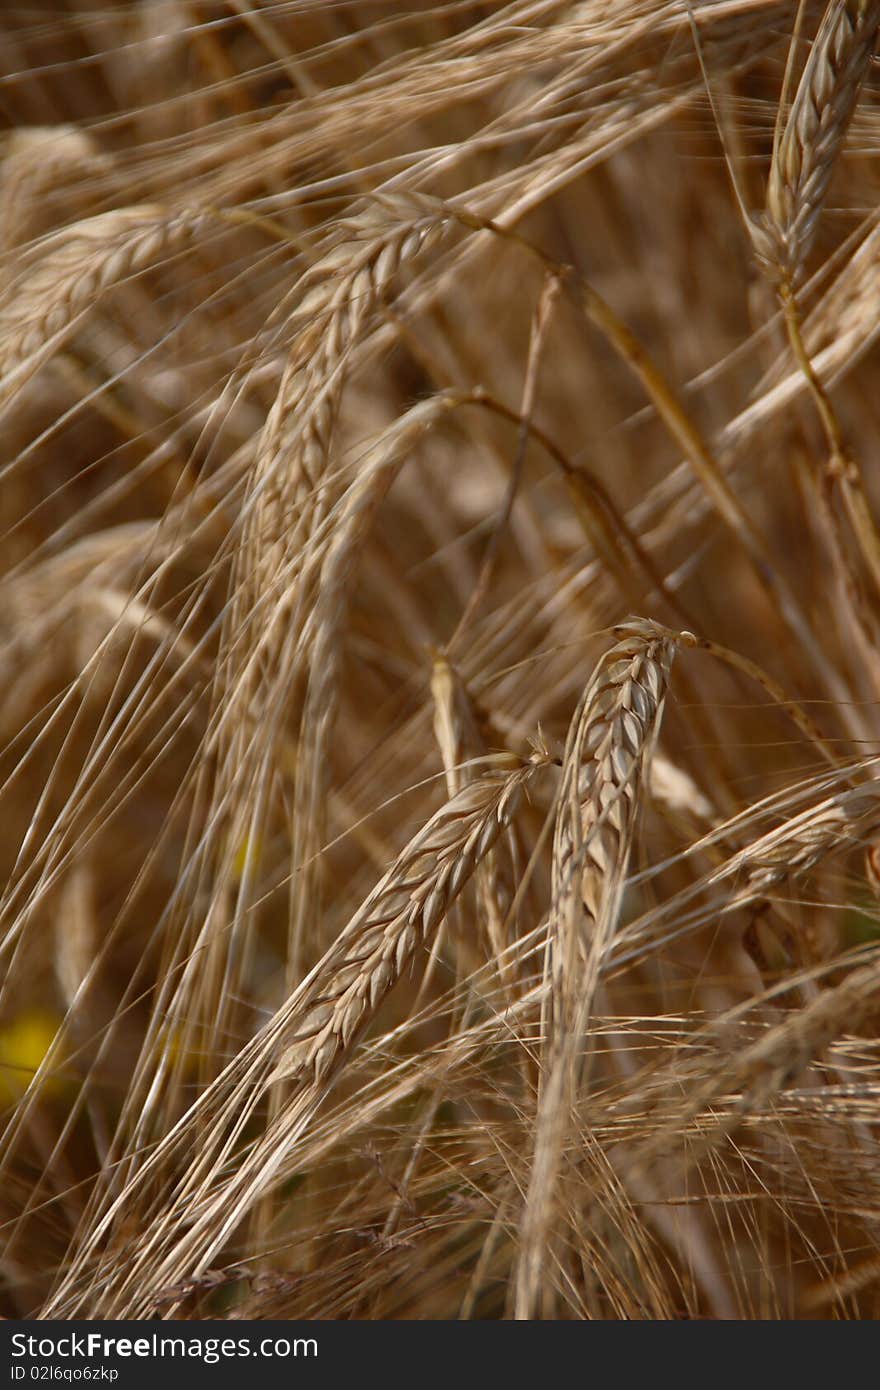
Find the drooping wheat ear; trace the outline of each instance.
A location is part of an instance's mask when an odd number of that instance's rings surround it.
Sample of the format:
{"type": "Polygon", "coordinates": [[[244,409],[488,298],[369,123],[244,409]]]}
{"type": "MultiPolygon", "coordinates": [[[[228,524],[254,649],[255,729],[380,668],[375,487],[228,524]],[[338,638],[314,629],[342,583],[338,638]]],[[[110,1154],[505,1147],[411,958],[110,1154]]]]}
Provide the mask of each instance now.
{"type": "Polygon", "coordinates": [[[464,787],[416,833],[328,951],[294,993],[199,1098],[92,1226],[51,1303],[54,1308],[80,1308],[79,1280],[88,1272],[90,1294],[107,1312],[151,1308],[151,1291],[200,1275],[231,1232],[263,1196],[356,1041],[376,1015],[384,999],[421,950],[428,948],[450,907],[515,815],[525,785],[545,762],[537,756],[527,764],[503,754],[502,766],[464,787]],[[155,1214],[162,1222],[143,1224],[144,1234],[125,1268],[118,1263],[124,1256],[111,1240],[95,1271],[92,1261],[143,1185],[155,1183],[168,1174],[173,1187],[160,1187],[155,1214]],[[262,1136],[235,1162],[240,1136],[268,1090],[278,1081],[286,1082],[284,1100],[262,1136]]]}
{"type": "Polygon", "coordinates": [[[784,880],[809,874],[828,853],[860,847],[880,820],[880,800],[877,783],[845,790],[808,809],[756,841],[730,861],[730,872],[735,878],[746,877],[734,895],[733,902],[754,902],[784,880]]]}
{"type": "MultiPolygon", "coordinates": [[[[354,920],[324,958],[307,1007],[297,1016],[296,1039],[286,1050],[274,1076],[322,1082],[418,952],[430,941],[452,904],[514,817],[524,783],[531,778],[540,759],[513,770],[485,775],[463,787],[411,842],[354,920]]],[[[519,760],[504,754],[497,756],[508,768],[519,760]]]]}
{"type": "Polygon", "coordinates": [[[806,63],[784,128],[774,152],[767,188],[765,214],[754,241],[759,254],[772,271],[792,281],[798,277],[814,239],[829,183],[875,48],[880,20],[879,0],[831,0],[806,63]]]}
{"type": "Polygon", "coordinates": [[[38,242],[28,269],[5,289],[0,310],[0,391],[11,389],[59,347],[84,314],[112,287],[187,247],[209,221],[206,214],[185,211],[174,214],[154,205],[139,205],[86,218],[38,242]]]}
{"type": "Polygon", "coordinates": [[[313,495],[326,474],[325,464],[341,395],[347,360],[399,269],[436,238],[449,220],[445,214],[433,214],[378,228],[374,210],[368,218],[341,238],[304,276],[301,296],[289,327],[292,345],[279,388],[260,440],[252,487],[257,499],[247,552],[249,565],[258,561],[265,568],[267,554],[277,562],[275,551],[292,532],[305,498],[313,495]]]}
{"type": "Polygon", "coordinates": [[[555,1198],[580,1070],[581,1043],[592,1010],[602,964],[618,918],[639,802],[639,791],[659,725],[677,641],[696,642],[690,634],[675,634],[650,620],[633,619],[615,631],[619,639],[602,660],[586,690],[570,726],[563,761],[553,853],[553,904],[550,934],[550,1014],[545,1027],[545,1061],[539,1098],[534,1154],[525,1207],[516,1279],[515,1317],[553,1316],[555,1304],[551,1269],[555,1198]]]}

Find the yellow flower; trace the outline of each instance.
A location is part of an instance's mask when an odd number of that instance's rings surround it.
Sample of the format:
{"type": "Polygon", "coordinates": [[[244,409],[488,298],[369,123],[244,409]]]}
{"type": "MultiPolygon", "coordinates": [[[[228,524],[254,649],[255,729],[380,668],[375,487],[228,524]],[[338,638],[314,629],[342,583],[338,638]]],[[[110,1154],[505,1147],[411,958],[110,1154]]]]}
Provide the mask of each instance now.
{"type": "MultiPolygon", "coordinates": [[[[24,1094],[55,1039],[61,1023],[61,1017],[45,1009],[36,1008],[24,1011],[0,1030],[0,1103],[13,1103],[24,1094]]],[[[56,1095],[64,1088],[64,1083],[54,1067],[42,1088],[44,1094],[56,1095]]]]}

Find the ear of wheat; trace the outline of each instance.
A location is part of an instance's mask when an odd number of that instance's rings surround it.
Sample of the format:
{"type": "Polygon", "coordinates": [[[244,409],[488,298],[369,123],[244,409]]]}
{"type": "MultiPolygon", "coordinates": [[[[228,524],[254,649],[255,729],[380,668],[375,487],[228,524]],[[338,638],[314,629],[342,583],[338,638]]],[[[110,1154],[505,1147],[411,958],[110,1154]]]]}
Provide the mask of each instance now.
{"type": "MultiPolygon", "coordinates": [[[[516,1291],[516,1317],[553,1316],[555,1305],[551,1232],[555,1216],[558,1176],[582,1070],[580,1055],[595,999],[601,968],[617,925],[643,778],[660,722],[677,636],[650,621],[632,620],[615,631],[619,640],[602,659],[572,720],[564,754],[553,854],[553,914],[549,947],[551,984],[544,1067],[536,1119],[536,1142],[524,1212],[516,1291]]],[[[690,634],[681,634],[677,640],[694,641],[690,634]]]]}
{"type": "Polygon", "coordinates": [[[781,274],[792,279],[800,274],[813,242],[838,154],[844,140],[875,48],[880,20],[880,4],[875,0],[831,0],[807,60],[788,117],[774,153],[768,181],[764,222],[757,244],[763,259],[781,274]]]}
{"type": "Polygon", "coordinates": [[[215,223],[207,215],[196,212],[171,213],[155,206],[136,206],[91,217],[48,236],[31,256],[31,266],[6,288],[0,308],[0,391],[8,395],[58,348],[88,310],[111,288],[189,247],[194,239],[215,223]]]}

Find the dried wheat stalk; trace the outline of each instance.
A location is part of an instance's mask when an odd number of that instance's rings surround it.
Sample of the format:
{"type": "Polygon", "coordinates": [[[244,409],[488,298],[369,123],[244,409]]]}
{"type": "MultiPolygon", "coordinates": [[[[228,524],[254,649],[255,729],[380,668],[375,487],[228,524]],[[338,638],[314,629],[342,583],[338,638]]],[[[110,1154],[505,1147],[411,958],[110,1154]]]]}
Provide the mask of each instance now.
{"type": "MultiPolygon", "coordinates": [[[[4,84],[4,115],[28,133],[3,137],[0,307],[13,344],[30,309],[41,331],[0,392],[58,353],[8,410],[4,476],[4,653],[4,876],[0,1031],[54,977],[65,1020],[0,1137],[6,1312],[197,1315],[212,1285],[223,1285],[230,1315],[268,1315],[256,1287],[277,1280],[276,1316],[490,1316],[519,1309],[579,1316],[730,1316],[795,1304],[798,1281],[821,1276],[870,1315],[854,1251],[875,1241],[876,1028],[841,1045],[793,1092],[781,1068],[807,1063],[828,1032],[807,994],[844,980],[852,958],[807,975],[791,951],[772,991],[753,978],[750,1011],[730,1011],[734,921],[758,904],[793,932],[871,933],[854,851],[877,834],[874,767],[839,744],[841,733],[875,747],[876,651],[850,645],[845,595],[822,584],[821,561],[853,543],[809,524],[810,547],[796,543],[801,505],[782,468],[755,469],[787,445],[783,414],[811,367],[723,423],[752,385],[755,343],[742,337],[743,265],[717,253],[729,230],[718,161],[700,157],[680,179],[680,117],[696,154],[711,154],[692,107],[699,79],[681,5],[539,4],[436,7],[361,31],[334,6],[235,6],[235,23],[218,25],[181,0],[101,17],[72,0],[74,50],[60,18],[40,30],[0,16],[16,80],[4,84]],[[584,646],[644,600],[671,625],[707,630],[777,668],[829,721],[829,738],[786,747],[758,708],[743,712],[707,665],[683,700],[696,711],[663,730],[669,764],[650,750],[663,700],[638,670],[626,704],[609,655],[554,817],[523,816],[502,832],[475,865],[434,973],[444,905],[480,814],[482,754],[497,741],[473,717],[472,691],[491,692],[493,719],[515,748],[545,722],[552,742],[588,683],[584,646]],[[139,202],[176,207],[185,203],[239,226],[84,295],[70,321],[46,316],[99,257],[76,228],[35,242],[51,228],[139,202]],[[444,793],[418,688],[422,659],[464,609],[461,672],[437,665],[433,693],[449,802],[427,826],[444,793]],[[469,605],[467,571],[495,503],[483,456],[505,457],[511,425],[520,439],[506,502],[469,605]],[[552,365],[527,304],[548,271],[617,349],[612,360],[565,303],[554,317],[552,365]],[[480,408],[461,413],[465,448],[439,437],[383,496],[449,386],[480,408]],[[847,1154],[855,1110],[822,1084],[845,1051],[869,1145],[847,1154]],[[576,246],[584,225],[601,294],[536,250],[576,246]],[[412,229],[457,220],[470,234],[456,254],[423,254],[412,229]],[[81,1050],[69,1108],[44,1103],[70,1043],[81,1050]],[[394,860],[396,796],[429,833],[394,860]],[[686,455],[705,498],[654,447],[663,426],[686,455]],[[741,1167],[718,1135],[747,1095],[741,1167]],[[562,471],[519,478],[527,435],[562,471]],[[739,1059],[785,1017],[793,1029],[738,1072],[739,1059]],[[629,1162],[662,1131],[668,1146],[636,1181],[629,1162]],[[698,1184],[673,1146],[710,1141],[698,1184]],[[644,82],[659,35],[672,41],[658,82],[644,82]],[[28,295],[58,259],[45,313],[28,295]],[[208,545],[191,546],[191,524],[211,515],[208,545]],[[710,501],[745,553],[713,532],[710,501]],[[101,72],[100,119],[82,119],[101,72]],[[411,958],[420,987],[396,980],[411,958]],[[65,236],[84,250],[63,267],[65,236]],[[273,222],[273,251],[253,248],[273,222]],[[764,424],[753,458],[742,445],[764,424]]],[[[737,87],[729,118],[767,110],[784,6],[698,2],[693,18],[712,48],[707,70],[737,87]]],[[[805,77],[798,119],[778,150],[767,216],[792,220],[792,247],[761,227],[776,277],[808,251],[825,193],[808,167],[828,134],[805,77]]],[[[875,266],[865,264],[852,296],[829,297],[815,369],[841,372],[841,418],[866,459],[876,412],[868,373],[843,371],[872,336],[875,266]]],[[[822,451],[808,431],[797,443],[829,495],[822,451]]],[[[860,493],[850,502],[867,561],[874,553],[860,493]]],[[[800,8],[839,25],[869,6],[800,8]]],[[[812,63],[847,65],[823,30],[812,63]]],[[[865,111],[858,137],[868,153],[879,143],[875,112],[865,111]]],[[[840,180],[846,218],[862,208],[853,180],[840,180]]],[[[859,1000],[843,994],[832,1007],[849,1027],[859,1000]]]]}
{"type": "MultiPolygon", "coordinates": [[[[763,217],[752,223],[754,246],[766,268],[777,280],[790,346],[815,404],[829,447],[828,477],[839,483],[854,534],[876,587],[880,592],[880,539],[856,458],[847,447],[837,415],[805,347],[795,287],[813,242],[830,180],[876,45],[880,19],[879,0],[831,0],[806,63],[783,131],[775,142],[763,217]]],[[[868,653],[874,644],[873,624],[869,613],[860,599],[858,577],[852,565],[845,537],[841,534],[833,512],[819,499],[851,618],[868,653]]]]}
{"type": "MultiPolygon", "coordinates": [[[[335,668],[332,647],[338,628],[341,584],[372,507],[352,485],[347,494],[328,468],[332,434],[347,374],[366,330],[400,268],[437,237],[448,219],[442,212],[409,216],[388,226],[372,211],[338,231],[332,244],[297,285],[297,305],[284,329],[291,343],[282,377],[259,440],[245,502],[242,540],[236,554],[234,595],[223,626],[237,653],[218,692],[223,730],[231,728],[231,744],[224,765],[229,775],[216,792],[218,802],[242,804],[231,813],[239,837],[259,838],[263,828],[254,818],[255,796],[244,789],[265,780],[265,769],[280,765],[279,738],[287,712],[303,699],[300,738],[305,751],[297,769],[292,836],[291,870],[300,889],[291,907],[287,979],[290,987],[300,978],[307,922],[317,916],[317,852],[322,833],[320,818],[313,813],[324,794],[319,754],[333,719],[335,701],[323,702],[335,668]],[[340,492],[344,508],[339,536],[328,542],[326,524],[340,492]],[[245,739],[241,708],[261,721],[257,738],[245,739]]],[[[389,429],[388,454],[394,439],[422,414],[419,405],[389,429]]],[[[373,489],[374,500],[390,484],[397,457],[373,489]]],[[[239,892],[237,915],[243,917],[248,884],[239,892]]]]}
{"type": "MultiPolygon", "coordinates": [[[[804,343],[820,379],[827,382],[839,372],[851,370],[873,343],[880,329],[875,311],[880,265],[880,225],[874,225],[804,322],[803,331],[804,343]]],[[[770,380],[781,380],[788,363],[781,359],[770,380]]]]}

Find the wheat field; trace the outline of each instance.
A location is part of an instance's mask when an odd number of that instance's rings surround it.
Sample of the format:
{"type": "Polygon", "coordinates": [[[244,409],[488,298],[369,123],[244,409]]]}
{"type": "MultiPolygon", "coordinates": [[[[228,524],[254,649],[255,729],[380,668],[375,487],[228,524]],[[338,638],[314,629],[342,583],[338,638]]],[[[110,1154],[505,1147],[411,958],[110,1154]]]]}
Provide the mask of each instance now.
{"type": "Polygon", "coordinates": [[[592,1319],[874,1319],[880,1312],[880,102],[878,0],[121,0],[5,5],[0,16],[0,825],[0,1312],[12,1318],[592,1319]]]}

